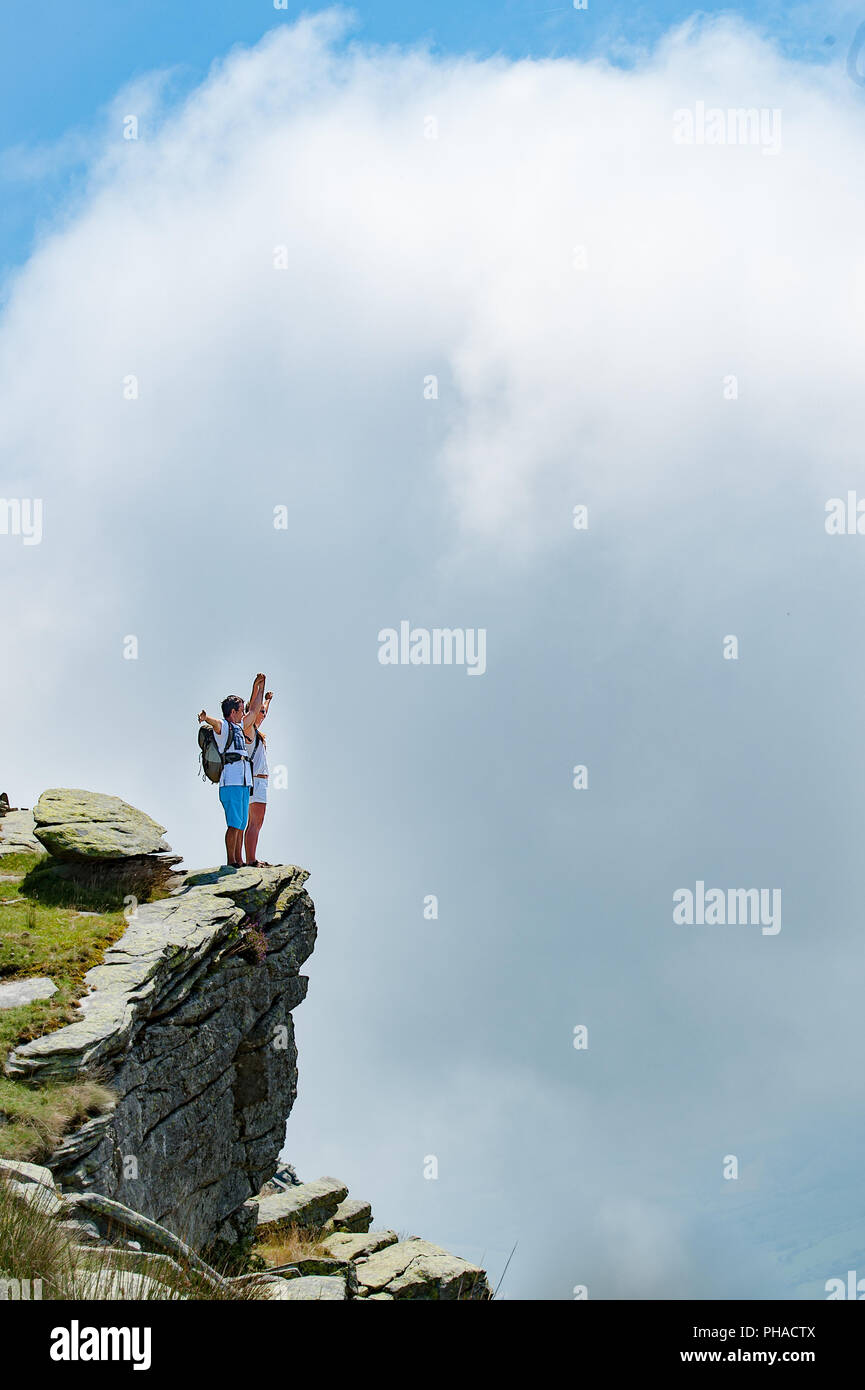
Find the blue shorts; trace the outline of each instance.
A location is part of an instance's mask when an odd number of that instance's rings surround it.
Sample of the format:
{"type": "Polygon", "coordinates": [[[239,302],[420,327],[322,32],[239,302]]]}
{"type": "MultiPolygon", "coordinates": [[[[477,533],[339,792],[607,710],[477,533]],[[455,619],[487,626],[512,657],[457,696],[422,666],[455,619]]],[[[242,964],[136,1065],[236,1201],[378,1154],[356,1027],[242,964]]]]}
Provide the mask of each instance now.
{"type": "Polygon", "coordinates": [[[244,830],[247,826],[250,795],[250,787],[236,785],[219,788],[219,796],[225,812],[227,828],[244,830]]]}

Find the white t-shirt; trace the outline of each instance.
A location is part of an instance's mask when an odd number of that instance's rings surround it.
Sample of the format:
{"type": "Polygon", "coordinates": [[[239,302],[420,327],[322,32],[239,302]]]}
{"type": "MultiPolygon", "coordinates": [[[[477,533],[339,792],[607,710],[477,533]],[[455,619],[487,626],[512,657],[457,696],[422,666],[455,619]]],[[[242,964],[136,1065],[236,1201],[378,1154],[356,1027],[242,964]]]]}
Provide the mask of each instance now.
{"type": "MultiPolygon", "coordinates": [[[[268,776],[268,767],[265,742],[260,736],[252,758],[252,768],[254,776],[261,775],[268,776]]],[[[255,734],[253,734],[253,739],[255,742],[255,734]]]]}
{"type": "MultiPolygon", "coordinates": [[[[220,779],[219,787],[242,786],[251,786],[252,780],[249,761],[245,759],[225,764],[220,779]]],[[[218,735],[214,730],[214,739],[219,752],[224,753],[228,743],[230,732],[234,730],[234,746],[229,751],[241,751],[250,752],[249,747],[246,743],[242,724],[233,725],[224,717],[221,722],[221,729],[218,735]]]]}

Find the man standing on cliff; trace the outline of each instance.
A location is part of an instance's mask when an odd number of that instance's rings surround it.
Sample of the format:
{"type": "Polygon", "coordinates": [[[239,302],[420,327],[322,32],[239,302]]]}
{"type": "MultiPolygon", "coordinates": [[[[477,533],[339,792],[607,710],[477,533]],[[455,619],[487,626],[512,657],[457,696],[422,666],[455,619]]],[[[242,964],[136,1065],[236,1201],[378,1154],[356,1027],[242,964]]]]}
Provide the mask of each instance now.
{"type": "Polygon", "coordinates": [[[262,707],[266,682],[264,674],[257,674],[246,710],[241,696],[228,696],[221,702],[222,720],[211,718],[203,709],[199,715],[199,722],[208,724],[213,731],[216,746],[223,758],[223,768],[219,785],[219,794],[226,818],[225,846],[228,866],[243,867],[243,841],[248,819],[250,795],[253,779],[250,755],[256,719],[262,707]]]}

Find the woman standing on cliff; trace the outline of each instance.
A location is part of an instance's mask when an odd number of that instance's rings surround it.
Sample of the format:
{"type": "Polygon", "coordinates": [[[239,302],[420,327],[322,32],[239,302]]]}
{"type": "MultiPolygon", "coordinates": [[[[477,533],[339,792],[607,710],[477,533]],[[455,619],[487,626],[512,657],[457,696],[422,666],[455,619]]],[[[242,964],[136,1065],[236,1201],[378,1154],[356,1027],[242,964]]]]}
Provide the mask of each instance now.
{"type": "Polygon", "coordinates": [[[268,780],[268,768],[265,736],[260,732],[260,727],[266,717],[273,692],[266,692],[263,705],[256,717],[254,725],[253,744],[250,754],[253,778],[253,787],[250,799],[249,814],[245,837],[246,864],[250,866],[260,866],[256,856],[258,839],[266,811],[268,780]]]}

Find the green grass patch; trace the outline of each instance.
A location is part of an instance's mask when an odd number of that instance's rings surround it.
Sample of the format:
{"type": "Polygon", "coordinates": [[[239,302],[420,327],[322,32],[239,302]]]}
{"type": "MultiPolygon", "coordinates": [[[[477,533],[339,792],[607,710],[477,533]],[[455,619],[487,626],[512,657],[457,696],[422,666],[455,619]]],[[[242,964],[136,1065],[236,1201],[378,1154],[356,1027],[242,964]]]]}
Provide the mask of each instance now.
{"type": "MultiPolygon", "coordinates": [[[[22,852],[14,852],[8,854],[0,855],[0,875],[11,874],[24,875],[48,858],[47,854],[42,854],[22,852]]],[[[0,897],[4,896],[0,892],[0,897]]]]}
{"type": "MultiPolygon", "coordinates": [[[[108,873],[100,872],[100,866],[85,866],[80,883],[72,866],[59,866],[45,856],[15,854],[0,858],[0,873],[17,875],[13,881],[0,881],[0,984],[36,976],[50,978],[58,988],[54,996],[0,1012],[0,1068],[12,1048],[73,1023],[78,1015],[76,1002],[85,992],[84,975],[103,960],[106,949],[122,935],[127,925],[121,908],[132,880],[113,869],[108,873]]],[[[67,1133],[110,1104],[112,1097],[99,1076],[80,1076],[67,1081],[33,1081],[0,1076],[0,1156],[35,1161],[44,1160],[67,1133]]]]}

